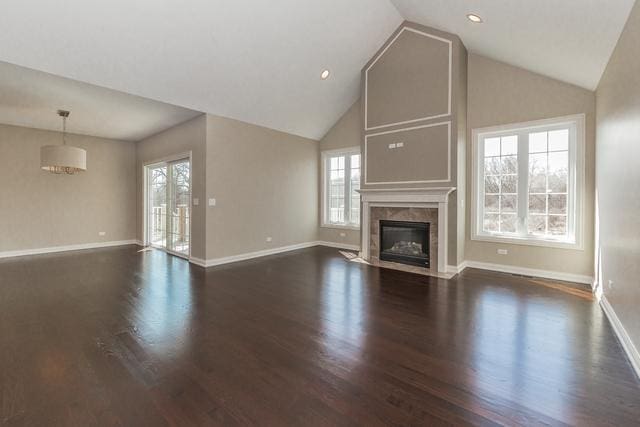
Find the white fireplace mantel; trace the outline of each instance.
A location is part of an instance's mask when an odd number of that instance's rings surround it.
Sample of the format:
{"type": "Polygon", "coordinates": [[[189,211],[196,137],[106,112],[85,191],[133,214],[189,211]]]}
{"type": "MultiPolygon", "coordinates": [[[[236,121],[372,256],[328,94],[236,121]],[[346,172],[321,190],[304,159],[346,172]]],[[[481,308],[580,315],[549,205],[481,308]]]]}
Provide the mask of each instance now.
{"type": "Polygon", "coordinates": [[[446,274],[447,270],[448,214],[448,204],[449,194],[454,191],[456,187],[429,187],[424,188],[380,189],[362,189],[358,190],[361,195],[362,208],[361,247],[361,257],[368,261],[370,256],[370,207],[403,207],[434,208],[438,209],[438,273],[446,274]]]}

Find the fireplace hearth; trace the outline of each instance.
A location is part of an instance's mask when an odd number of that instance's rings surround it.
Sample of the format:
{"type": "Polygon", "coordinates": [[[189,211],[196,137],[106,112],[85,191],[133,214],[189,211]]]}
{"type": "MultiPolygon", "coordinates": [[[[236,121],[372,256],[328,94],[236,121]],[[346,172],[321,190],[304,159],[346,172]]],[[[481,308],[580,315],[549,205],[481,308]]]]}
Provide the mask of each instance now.
{"type": "Polygon", "coordinates": [[[430,224],[425,222],[396,221],[386,220],[380,220],[380,252],[379,256],[380,260],[402,263],[404,264],[430,268],[430,224]]]}

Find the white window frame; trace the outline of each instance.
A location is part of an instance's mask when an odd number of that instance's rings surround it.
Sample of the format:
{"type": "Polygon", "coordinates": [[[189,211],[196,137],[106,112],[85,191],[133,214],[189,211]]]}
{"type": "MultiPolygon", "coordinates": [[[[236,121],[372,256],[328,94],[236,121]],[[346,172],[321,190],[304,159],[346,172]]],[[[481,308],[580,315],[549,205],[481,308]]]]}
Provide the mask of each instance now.
{"type": "Polygon", "coordinates": [[[171,251],[165,248],[165,251],[179,257],[191,259],[191,255],[193,246],[193,215],[194,211],[193,198],[193,156],[192,151],[187,151],[176,154],[167,156],[144,162],[142,166],[143,184],[144,188],[142,194],[143,217],[142,221],[143,225],[143,238],[142,242],[144,246],[150,246],[149,227],[148,221],[149,217],[148,207],[149,209],[148,169],[153,166],[162,163],[168,164],[172,162],[183,160],[188,160],[190,165],[189,186],[190,190],[189,197],[190,214],[189,229],[189,254],[171,251]]]}
{"type": "MultiPolygon", "coordinates": [[[[481,241],[574,249],[583,251],[584,206],[583,206],[585,178],[585,114],[578,114],[569,116],[498,126],[476,129],[472,131],[473,176],[471,214],[471,240],[481,241]],[[528,136],[530,132],[551,130],[569,127],[569,173],[567,215],[568,238],[556,239],[545,236],[533,236],[525,234],[507,235],[483,232],[484,194],[484,146],[481,142],[486,138],[518,134],[518,170],[528,170],[528,136]]],[[[518,206],[528,206],[528,193],[526,180],[522,180],[518,173],[518,206]]],[[[519,209],[518,216],[518,223],[520,230],[526,230],[526,214],[523,218],[519,209]]]]}
{"type": "Polygon", "coordinates": [[[362,171],[363,165],[361,151],[360,146],[354,147],[322,151],[321,156],[321,185],[322,189],[321,206],[321,227],[328,228],[346,229],[355,230],[360,230],[360,224],[355,224],[350,222],[346,224],[342,224],[332,223],[328,221],[328,206],[327,199],[328,195],[327,186],[327,179],[329,175],[329,169],[330,165],[329,158],[337,156],[345,156],[345,209],[346,213],[345,217],[349,216],[351,212],[351,196],[350,161],[350,155],[360,155],[360,181],[362,184],[362,171]]]}

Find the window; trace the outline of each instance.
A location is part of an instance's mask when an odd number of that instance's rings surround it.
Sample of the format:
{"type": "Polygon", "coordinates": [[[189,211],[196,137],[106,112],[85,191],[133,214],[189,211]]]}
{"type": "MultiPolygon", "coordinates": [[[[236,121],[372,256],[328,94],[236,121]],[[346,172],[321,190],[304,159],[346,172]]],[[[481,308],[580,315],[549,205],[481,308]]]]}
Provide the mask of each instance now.
{"type": "Polygon", "coordinates": [[[473,239],[561,247],[580,247],[581,202],[584,168],[583,154],[584,148],[584,115],[575,116],[486,129],[474,130],[474,166],[473,239]]]}
{"type": "Polygon", "coordinates": [[[322,153],[323,175],[323,213],[322,226],[333,227],[359,228],[360,216],[360,196],[357,191],[360,187],[360,173],[361,165],[359,148],[327,151],[322,153]]]}

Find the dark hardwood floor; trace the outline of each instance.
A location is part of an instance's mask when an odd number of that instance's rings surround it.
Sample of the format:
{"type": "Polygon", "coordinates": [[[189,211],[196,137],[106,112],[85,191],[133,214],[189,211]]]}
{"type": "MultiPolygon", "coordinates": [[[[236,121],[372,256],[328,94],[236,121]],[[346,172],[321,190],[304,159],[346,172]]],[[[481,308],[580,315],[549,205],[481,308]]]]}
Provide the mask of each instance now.
{"type": "Polygon", "coordinates": [[[135,246],[0,260],[0,424],[13,426],[168,425],[594,425],[638,425],[640,418],[640,385],[602,311],[586,291],[471,269],[449,281],[372,267],[347,261],[335,248],[313,248],[205,270],[158,251],[140,252],[135,246]]]}

